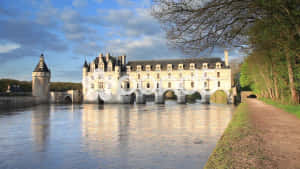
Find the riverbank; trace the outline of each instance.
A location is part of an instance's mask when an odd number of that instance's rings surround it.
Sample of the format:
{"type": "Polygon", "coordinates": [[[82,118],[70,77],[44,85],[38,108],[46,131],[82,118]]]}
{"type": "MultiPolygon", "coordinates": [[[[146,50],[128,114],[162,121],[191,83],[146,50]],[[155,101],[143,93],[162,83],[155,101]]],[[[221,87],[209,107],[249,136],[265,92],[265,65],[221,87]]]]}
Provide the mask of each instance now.
{"type": "Polygon", "coordinates": [[[270,105],[266,104],[261,101],[254,99],[248,99],[247,101],[239,106],[233,116],[232,120],[228,126],[206,164],[205,169],[239,168],[258,168],[271,169],[275,168],[290,169],[295,169],[300,168],[300,161],[296,159],[300,158],[300,121],[296,116],[270,105]]]}

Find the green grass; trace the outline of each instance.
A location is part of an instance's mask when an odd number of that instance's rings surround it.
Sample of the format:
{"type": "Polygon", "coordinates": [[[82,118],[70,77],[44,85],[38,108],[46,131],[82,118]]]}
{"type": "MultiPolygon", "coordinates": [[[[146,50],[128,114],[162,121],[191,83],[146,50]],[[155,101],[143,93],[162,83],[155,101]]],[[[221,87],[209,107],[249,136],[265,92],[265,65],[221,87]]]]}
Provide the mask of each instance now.
{"type": "Polygon", "coordinates": [[[291,113],[295,115],[299,118],[300,118],[300,105],[295,105],[281,104],[270,99],[265,98],[261,98],[259,99],[266,103],[274,106],[284,110],[285,111],[291,113]]]}
{"type": "Polygon", "coordinates": [[[233,117],[230,123],[226,129],[223,135],[219,141],[214,151],[209,158],[204,168],[207,169],[219,169],[232,168],[236,168],[235,164],[235,160],[236,160],[233,155],[235,153],[240,150],[236,145],[238,142],[247,136],[252,132],[252,129],[249,120],[248,114],[247,107],[246,103],[241,103],[238,107],[233,115],[233,117]]]}

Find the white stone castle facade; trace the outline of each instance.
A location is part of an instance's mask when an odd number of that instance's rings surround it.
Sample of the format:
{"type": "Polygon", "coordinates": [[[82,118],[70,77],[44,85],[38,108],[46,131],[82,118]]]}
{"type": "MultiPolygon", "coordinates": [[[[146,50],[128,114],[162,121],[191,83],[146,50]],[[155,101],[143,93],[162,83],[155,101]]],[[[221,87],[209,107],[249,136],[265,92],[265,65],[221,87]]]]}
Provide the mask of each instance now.
{"type": "Polygon", "coordinates": [[[165,93],[168,91],[173,91],[177,97],[177,103],[186,103],[186,96],[197,92],[201,94],[203,102],[209,102],[209,96],[218,90],[222,90],[228,95],[228,102],[230,102],[231,92],[231,70],[228,63],[228,52],[224,51],[224,62],[219,58],[195,58],[179,59],[139,61],[132,61],[126,62],[126,56],[113,57],[108,54],[104,56],[101,54],[90,63],[84,62],[82,78],[83,92],[83,98],[85,103],[134,103],[141,104],[145,103],[145,96],[150,95],[154,95],[154,99],[155,103],[162,104],[165,100],[165,93]]]}

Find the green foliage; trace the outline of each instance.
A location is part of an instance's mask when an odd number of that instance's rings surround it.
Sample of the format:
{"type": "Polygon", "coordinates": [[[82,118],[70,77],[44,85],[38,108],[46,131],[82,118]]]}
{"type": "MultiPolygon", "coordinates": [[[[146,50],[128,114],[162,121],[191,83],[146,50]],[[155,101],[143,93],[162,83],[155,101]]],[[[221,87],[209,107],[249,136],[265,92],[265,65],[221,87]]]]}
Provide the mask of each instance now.
{"type": "Polygon", "coordinates": [[[73,89],[74,90],[80,90],[81,92],[82,88],[82,84],[81,83],[77,83],[63,82],[51,82],[50,86],[50,90],[53,91],[64,91],[73,89]]]}
{"type": "MultiPolygon", "coordinates": [[[[0,92],[6,92],[8,85],[20,85],[21,90],[25,92],[31,92],[32,90],[32,82],[28,81],[22,81],[11,79],[0,79],[0,92]]],[[[72,89],[77,90],[82,90],[82,86],[81,83],[62,82],[51,82],[50,85],[50,91],[64,91],[72,89]]]]}
{"type": "Polygon", "coordinates": [[[187,102],[192,103],[196,101],[197,99],[200,100],[201,100],[201,96],[200,93],[196,92],[191,95],[188,95],[186,96],[187,102]]]}
{"type": "Polygon", "coordinates": [[[169,90],[170,91],[168,91],[163,95],[165,95],[165,99],[168,100],[176,100],[177,98],[177,97],[174,92],[169,90]]]}
{"type": "Polygon", "coordinates": [[[249,78],[248,65],[247,61],[244,61],[244,62],[241,67],[240,74],[240,83],[242,90],[246,90],[244,91],[250,90],[251,83],[250,82],[249,78]]]}
{"type": "Polygon", "coordinates": [[[20,81],[12,79],[0,79],[0,92],[6,92],[6,91],[8,87],[8,85],[19,85],[22,91],[27,92],[31,92],[31,87],[32,89],[31,82],[25,81],[20,81]]]}
{"type": "Polygon", "coordinates": [[[300,64],[299,60],[300,48],[300,33],[299,28],[300,22],[299,1],[293,0],[284,1],[286,0],[259,0],[255,2],[263,9],[265,13],[261,19],[256,21],[253,26],[249,29],[248,33],[250,50],[247,58],[243,64],[241,70],[240,82],[241,86],[244,90],[250,89],[261,97],[269,98],[282,103],[296,103],[291,91],[295,91],[299,96],[300,92],[300,64]]]}
{"type": "Polygon", "coordinates": [[[215,93],[210,96],[210,102],[212,103],[223,104],[227,104],[227,94],[222,90],[217,90],[215,93]]]}

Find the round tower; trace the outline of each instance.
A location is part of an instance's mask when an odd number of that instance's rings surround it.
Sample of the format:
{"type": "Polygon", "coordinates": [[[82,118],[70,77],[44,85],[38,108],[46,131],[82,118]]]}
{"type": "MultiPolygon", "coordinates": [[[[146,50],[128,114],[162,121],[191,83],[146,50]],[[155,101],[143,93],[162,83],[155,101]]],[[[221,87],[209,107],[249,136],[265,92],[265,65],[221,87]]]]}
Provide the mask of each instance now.
{"type": "Polygon", "coordinates": [[[32,95],[36,97],[37,97],[38,101],[43,102],[48,102],[49,98],[50,82],[51,73],[46,64],[44,60],[44,58],[43,54],[41,54],[39,62],[32,73],[32,95]]]}

